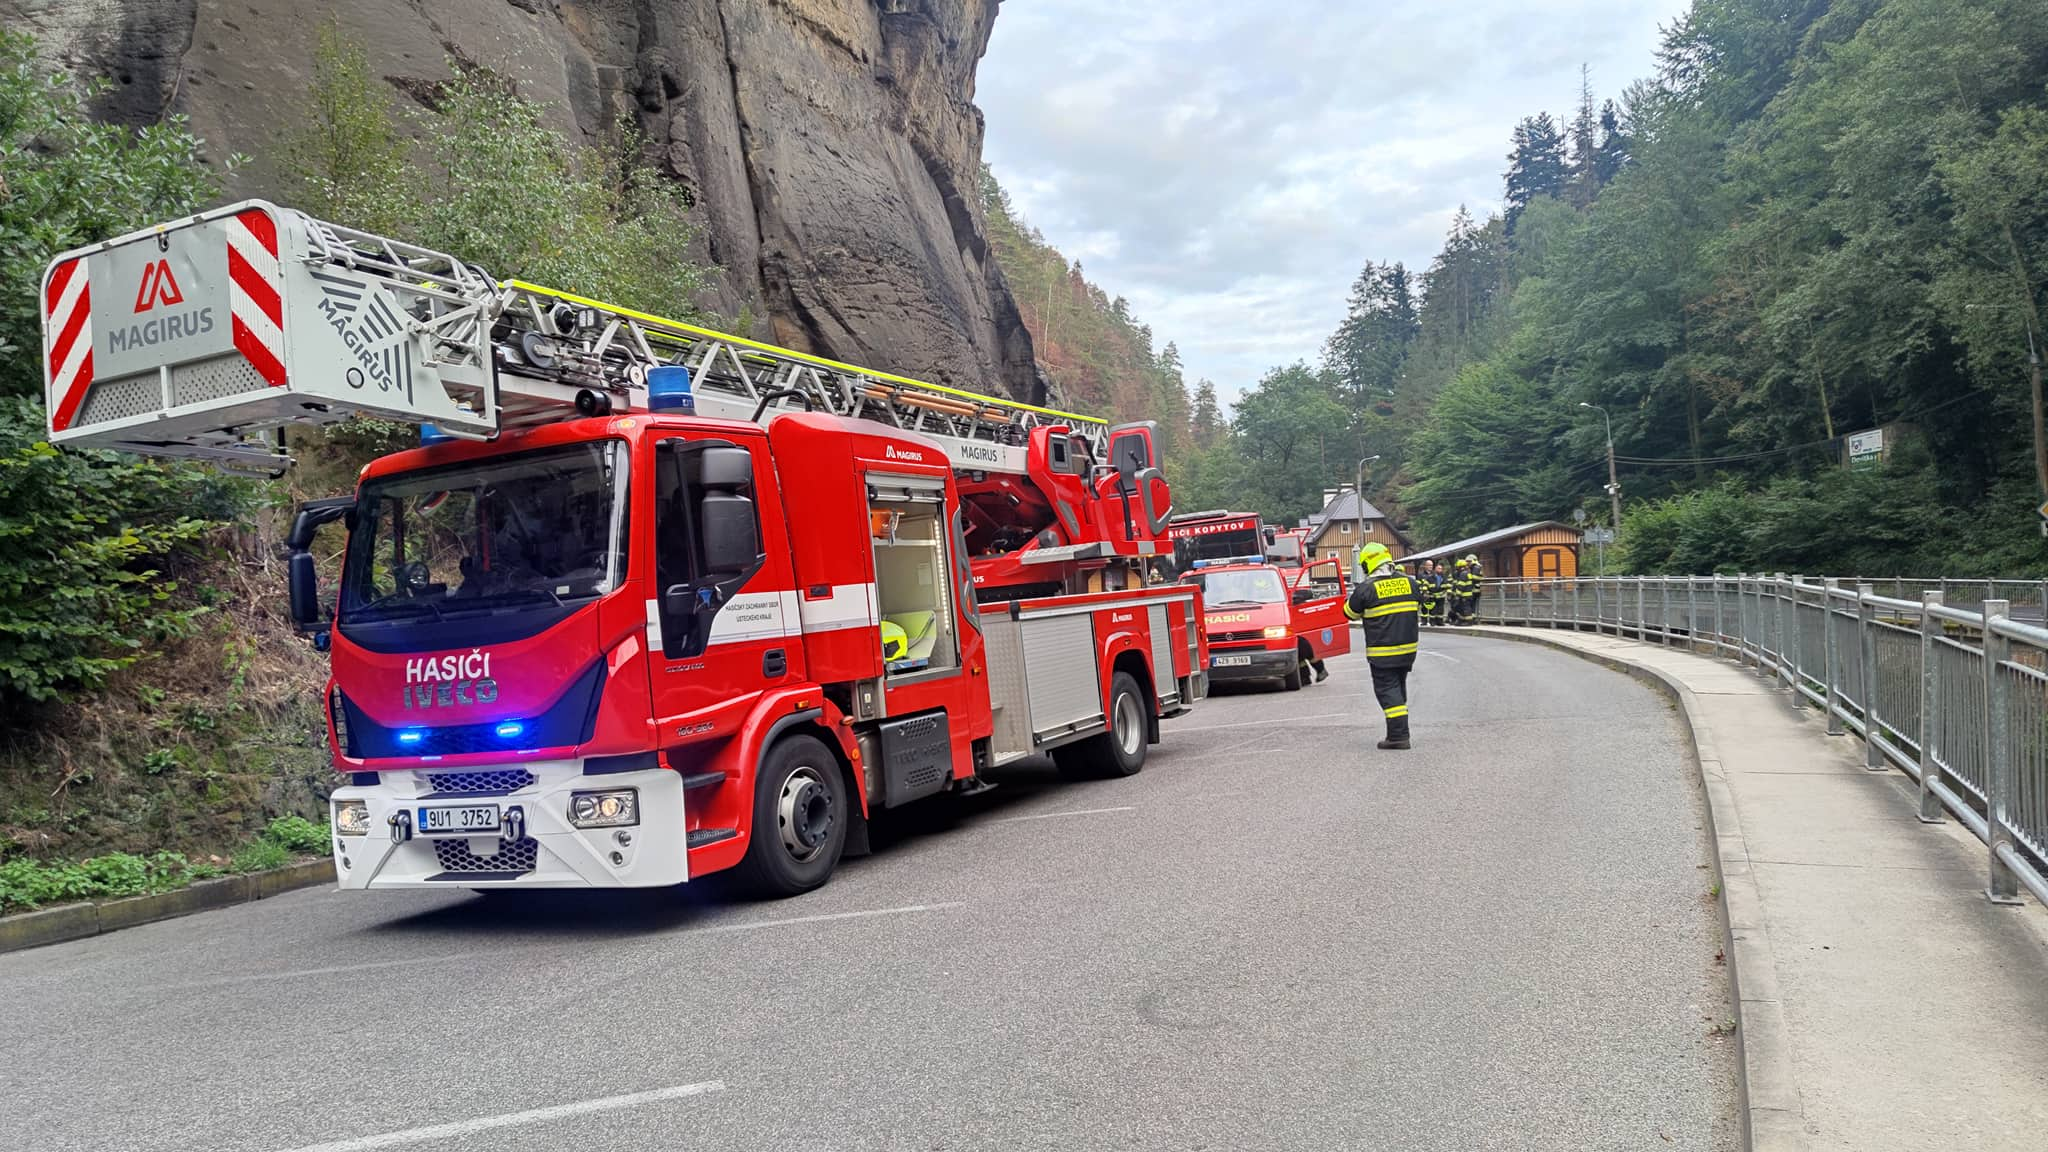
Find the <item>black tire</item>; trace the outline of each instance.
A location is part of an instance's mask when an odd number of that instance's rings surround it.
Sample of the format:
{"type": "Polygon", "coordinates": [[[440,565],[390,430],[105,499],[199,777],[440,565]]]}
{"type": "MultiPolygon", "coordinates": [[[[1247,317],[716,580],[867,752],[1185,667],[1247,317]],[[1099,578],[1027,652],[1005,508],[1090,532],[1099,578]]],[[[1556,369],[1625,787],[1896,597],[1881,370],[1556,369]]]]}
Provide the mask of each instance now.
{"type": "Polygon", "coordinates": [[[1128,673],[1120,671],[1114,674],[1111,684],[1109,726],[1103,733],[1055,750],[1054,759],[1063,775],[1076,778],[1115,778],[1133,776],[1143,769],[1148,749],[1148,720],[1151,710],[1135,679],[1128,673]]]}
{"type": "Polygon", "coordinates": [[[798,735],[779,740],[766,754],[756,777],[753,828],[748,850],[735,871],[735,882],[764,899],[793,896],[818,888],[829,879],[842,855],[851,811],[839,761],[822,742],[812,736],[798,735]]]}
{"type": "Polygon", "coordinates": [[[1299,662],[1282,678],[1282,686],[1285,691],[1294,692],[1301,690],[1303,686],[1303,669],[1301,664],[1299,662]]]}

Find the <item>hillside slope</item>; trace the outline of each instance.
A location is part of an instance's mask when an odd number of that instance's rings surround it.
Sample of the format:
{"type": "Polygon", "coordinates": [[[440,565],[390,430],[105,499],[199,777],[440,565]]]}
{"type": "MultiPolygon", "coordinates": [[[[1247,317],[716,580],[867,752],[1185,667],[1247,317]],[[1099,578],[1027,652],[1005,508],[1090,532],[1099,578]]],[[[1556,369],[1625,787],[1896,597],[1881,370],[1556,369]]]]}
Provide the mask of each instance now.
{"type": "Polygon", "coordinates": [[[732,320],[753,320],[755,335],[825,355],[918,374],[948,384],[1042,399],[1028,332],[991,257],[977,194],[984,121],[972,102],[975,70],[997,15],[998,0],[372,0],[350,3],[285,0],[117,0],[87,5],[0,0],[0,25],[34,34],[51,60],[110,85],[96,105],[104,118],[140,125],[182,111],[217,161],[239,151],[251,159],[230,181],[233,193],[262,193],[277,187],[273,148],[312,78],[313,47],[326,20],[367,50],[372,69],[408,98],[424,98],[459,65],[478,64],[510,79],[521,95],[550,109],[560,129],[594,144],[621,116],[635,119],[665,170],[692,190],[704,228],[692,256],[724,267],[710,309],[732,320]]]}

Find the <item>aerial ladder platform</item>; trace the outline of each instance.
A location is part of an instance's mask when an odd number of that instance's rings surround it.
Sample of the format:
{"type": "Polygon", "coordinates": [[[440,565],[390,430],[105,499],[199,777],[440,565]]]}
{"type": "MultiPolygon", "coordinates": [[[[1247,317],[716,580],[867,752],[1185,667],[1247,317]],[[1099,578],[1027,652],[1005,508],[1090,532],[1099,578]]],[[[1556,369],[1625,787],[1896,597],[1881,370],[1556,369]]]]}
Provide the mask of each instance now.
{"type": "Polygon", "coordinates": [[[276,475],[290,464],[281,429],[332,424],[359,416],[430,426],[441,434],[474,439],[574,416],[647,411],[650,379],[667,371],[666,394],[680,382],[696,415],[762,421],[781,411],[806,408],[877,421],[930,438],[945,448],[956,471],[1023,476],[1032,430],[1056,426],[1099,461],[1109,461],[1113,431],[1106,421],[843,363],[517,280],[501,280],[449,254],[327,222],[265,201],[248,199],[58,256],[45,275],[42,296],[49,437],[54,444],[204,460],[227,468],[276,475]]]}

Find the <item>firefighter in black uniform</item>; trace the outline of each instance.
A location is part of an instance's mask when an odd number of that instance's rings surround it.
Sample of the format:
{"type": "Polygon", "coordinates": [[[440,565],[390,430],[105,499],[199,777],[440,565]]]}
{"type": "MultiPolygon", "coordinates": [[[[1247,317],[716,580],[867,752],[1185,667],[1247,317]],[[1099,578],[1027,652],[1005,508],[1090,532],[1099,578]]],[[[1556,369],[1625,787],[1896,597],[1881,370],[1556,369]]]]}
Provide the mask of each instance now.
{"type": "Polygon", "coordinates": [[[1416,582],[1395,569],[1392,555],[1385,546],[1376,542],[1367,544],[1359,554],[1359,566],[1365,574],[1345,603],[1345,614],[1362,622],[1375,695],[1386,717],[1387,736],[1376,745],[1383,750],[1410,748],[1410,737],[1406,682],[1419,648],[1420,604],[1416,582]]]}
{"type": "Polygon", "coordinates": [[[1420,616],[1424,622],[1435,622],[1437,612],[1440,605],[1442,589],[1434,577],[1431,561],[1425,560],[1418,565],[1418,569],[1413,578],[1417,589],[1420,606],[1420,616]]]}
{"type": "Polygon", "coordinates": [[[1449,582],[1450,621],[1452,625],[1471,624],[1474,616],[1479,583],[1472,575],[1466,558],[1457,558],[1453,565],[1453,573],[1449,582]]]}

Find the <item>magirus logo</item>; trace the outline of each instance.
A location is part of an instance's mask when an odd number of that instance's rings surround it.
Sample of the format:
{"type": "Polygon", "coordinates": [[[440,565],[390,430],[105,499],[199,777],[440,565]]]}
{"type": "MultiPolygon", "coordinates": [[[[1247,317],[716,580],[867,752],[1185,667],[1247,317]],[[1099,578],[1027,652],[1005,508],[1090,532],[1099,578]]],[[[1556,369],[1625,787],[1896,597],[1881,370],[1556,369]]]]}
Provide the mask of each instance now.
{"type": "Polygon", "coordinates": [[[402,704],[406,709],[462,706],[493,703],[498,697],[500,687],[490,674],[490,655],[478,648],[467,654],[409,659],[406,664],[406,683],[402,690],[402,704]]]}
{"type": "Polygon", "coordinates": [[[327,272],[311,272],[323,292],[317,308],[356,361],[345,368],[344,377],[352,389],[374,388],[378,393],[403,395],[408,403],[412,400],[413,382],[406,344],[408,330],[387,294],[369,284],[327,272]]]}

